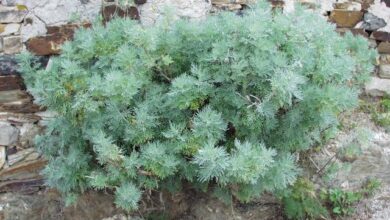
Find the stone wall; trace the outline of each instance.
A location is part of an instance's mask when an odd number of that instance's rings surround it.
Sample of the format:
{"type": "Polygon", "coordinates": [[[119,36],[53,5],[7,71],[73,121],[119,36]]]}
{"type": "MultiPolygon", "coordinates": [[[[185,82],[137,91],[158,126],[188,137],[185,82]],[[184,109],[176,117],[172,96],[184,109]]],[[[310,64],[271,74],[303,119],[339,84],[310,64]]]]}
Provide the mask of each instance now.
{"type": "MultiPolygon", "coordinates": [[[[42,186],[42,179],[38,171],[44,166],[45,160],[33,149],[33,138],[44,129],[45,120],[54,115],[33,103],[33,97],[27,93],[23,81],[18,72],[14,55],[26,49],[39,56],[43,64],[47,63],[50,56],[59,54],[62,42],[72,39],[75,29],[81,26],[89,27],[92,20],[101,15],[106,23],[114,14],[135,19],[144,25],[152,25],[162,18],[167,11],[166,6],[170,7],[174,18],[182,17],[190,19],[201,19],[210,13],[216,13],[222,10],[230,10],[239,13],[255,0],[134,0],[134,3],[125,7],[118,7],[114,0],[0,0],[0,192],[17,191],[25,191],[29,192],[37,190],[42,186]]],[[[294,4],[298,2],[321,14],[327,19],[337,25],[337,30],[341,35],[347,31],[366,37],[379,52],[378,67],[366,89],[367,93],[375,96],[390,95],[390,0],[356,0],[352,1],[344,0],[269,0],[275,8],[282,8],[287,13],[294,11],[294,4]]]]}

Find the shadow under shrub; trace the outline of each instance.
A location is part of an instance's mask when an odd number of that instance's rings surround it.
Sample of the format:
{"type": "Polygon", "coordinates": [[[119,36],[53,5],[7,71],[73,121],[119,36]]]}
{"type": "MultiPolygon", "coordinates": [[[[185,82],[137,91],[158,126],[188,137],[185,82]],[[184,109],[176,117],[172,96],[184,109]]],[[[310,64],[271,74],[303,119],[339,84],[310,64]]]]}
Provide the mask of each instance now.
{"type": "Polygon", "coordinates": [[[226,198],[233,196],[242,201],[248,201],[265,191],[272,192],[283,190],[295,181],[299,171],[293,153],[308,148],[321,139],[324,131],[336,129],[338,113],[356,107],[359,87],[368,79],[376,53],[369,49],[365,39],[347,34],[343,38],[335,32],[334,27],[315,14],[301,10],[287,15],[272,11],[266,2],[241,16],[230,13],[223,13],[198,22],[165,20],[155,27],[143,27],[134,21],[117,18],[105,26],[96,23],[91,29],[82,29],[76,33],[74,41],[68,42],[63,46],[61,55],[53,58],[49,69],[44,69],[34,64],[32,55],[24,54],[19,57],[26,84],[38,103],[57,113],[57,117],[49,122],[45,134],[37,138],[37,145],[49,161],[44,173],[48,185],[56,188],[66,195],[69,202],[74,201],[78,194],[90,188],[116,190],[116,205],[128,210],[136,209],[144,189],[163,189],[178,190],[182,181],[190,182],[195,187],[205,190],[215,189],[226,198]]]}

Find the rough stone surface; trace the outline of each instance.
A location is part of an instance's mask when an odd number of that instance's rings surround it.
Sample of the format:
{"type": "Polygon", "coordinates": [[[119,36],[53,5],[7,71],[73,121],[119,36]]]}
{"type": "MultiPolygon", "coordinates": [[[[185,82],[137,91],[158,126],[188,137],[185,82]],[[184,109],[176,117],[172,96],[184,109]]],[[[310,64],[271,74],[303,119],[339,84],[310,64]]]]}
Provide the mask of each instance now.
{"type": "Polygon", "coordinates": [[[330,20],[335,23],[336,23],[338,27],[342,27],[349,28],[355,27],[356,24],[361,20],[363,16],[363,12],[358,11],[338,10],[333,10],[330,16],[330,20]]]}
{"type": "Polygon", "coordinates": [[[6,158],[6,146],[0,146],[0,170],[2,169],[5,164],[6,158]]]}
{"type": "Polygon", "coordinates": [[[20,24],[13,23],[11,24],[1,24],[0,27],[0,36],[4,36],[14,34],[18,34],[20,29],[20,24]]]}
{"type": "Polygon", "coordinates": [[[15,145],[18,140],[19,136],[19,130],[13,126],[7,123],[0,122],[0,145],[5,146],[15,145]]]}
{"type": "Polygon", "coordinates": [[[382,42],[378,45],[377,49],[379,53],[381,53],[390,54],[390,42],[382,42]]]}
{"type": "Polygon", "coordinates": [[[104,21],[107,22],[116,16],[121,17],[127,17],[132,19],[136,19],[136,20],[140,19],[139,13],[137,8],[133,6],[128,7],[124,9],[115,5],[109,5],[103,7],[102,14],[104,21]]]}
{"type": "Polygon", "coordinates": [[[25,10],[18,10],[18,8],[16,7],[7,7],[0,5],[0,23],[21,23],[27,13],[27,11],[25,10]]]}
{"type": "Polygon", "coordinates": [[[336,9],[341,9],[351,11],[361,11],[362,7],[360,3],[356,2],[355,2],[345,1],[347,2],[342,2],[334,3],[335,10],[336,9]]]}
{"type": "Polygon", "coordinates": [[[368,12],[369,13],[365,13],[364,16],[363,23],[361,28],[365,29],[369,31],[374,31],[386,26],[387,25],[384,19],[378,17],[373,14],[368,12]]]}
{"type": "Polygon", "coordinates": [[[9,55],[0,55],[0,76],[9,75],[13,75],[18,74],[17,67],[17,62],[15,56],[9,55]]]}
{"type": "Polygon", "coordinates": [[[379,96],[390,95],[390,79],[383,79],[376,77],[372,77],[371,81],[366,84],[365,89],[366,93],[371,96],[379,96]]]}
{"type": "Polygon", "coordinates": [[[390,79],[390,64],[383,64],[379,66],[379,75],[381,78],[385,78],[390,79]]]}
{"type": "Polygon", "coordinates": [[[67,23],[74,18],[78,18],[82,21],[86,20],[90,21],[95,19],[99,13],[101,6],[102,0],[90,0],[86,1],[74,0],[33,0],[35,1],[27,0],[12,0],[8,5],[23,5],[27,8],[30,13],[39,17],[42,22],[49,26],[52,25],[66,24],[67,23]]]}
{"type": "Polygon", "coordinates": [[[29,39],[38,36],[43,35],[47,32],[45,23],[41,20],[35,15],[31,12],[26,16],[25,21],[21,27],[20,32],[22,37],[22,41],[25,42],[29,39]]]}
{"type": "Polygon", "coordinates": [[[0,76],[0,91],[17,90],[21,90],[25,89],[25,87],[23,83],[23,79],[21,77],[13,75],[8,75],[10,76],[0,76]]]}
{"type": "MultiPolygon", "coordinates": [[[[57,54],[61,51],[61,46],[64,42],[72,39],[75,31],[80,25],[72,24],[67,25],[57,26],[47,26],[47,35],[31,38],[26,42],[26,46],[28,50],[36,55],[50,55],[57,54]]],[[[90,27],[89,23],[81,25],[85,27],[90,27]]]]}
{"type": "Polygon", "coordinates": [[[6,112],[0,112],[0,121],[5,122],[9,122],[9,123],[21,125],[25,123],[30,123],[37,124],[42,118],[36,114],[22,114],[6,112]]]}
{"type": "Polygon", "coordinates": [[[34,139],[36,136],[37,135],[41,133],[42,130],[43,129],[35,124],[29,123],[25,123],[20,129],[20,136],[18,146],[20,146],[22,148],[28,148],[33,147],[34,143],[34,139]]]}
{"type": "Polygon", "coordinates": [[[205,17],[211,8],[211,3],[203,0],[149,0],[144,4],[139,6],[140,18],[141,23],[146,26],[151,25],[159,21],[163,17],[165,9],[168,7],[172,7],[174,14],[172,19],[177,19],[175,18],[182,17],[192,19],[200,19],[205,17]]]}
{"type": "Polygon", "coordinates": [[[4,39],[0,38],[0,52],[3,52],[3,40],[4,39]]]}
{"type": "Polygon", "coordinates": [[[371,34],[371,38],[372,38],[378,41],[390,41],[390,33],[381,31],[375,31],[371,34]]]}
{"type": "Polygon", "coordinates": [[[140,4],[144,4],[148,1],[146,0],[134,0],[134,3],[140,5],[140,4]]]}
{"type": "Polygon", "coordinates": [[[390,64],[390,54],[381,54],[379,57],[379,64],[390,64]]]}
{"type": "Polygon", "coordinates": [[[1,104],[7,103],[14,102],[21,100],[29,99],[30,98],[28,94],[24,91],[18,90],[9,90],[5,91],[0,91],[0,104],[1,104]]]}
{"type": "Polygon", "coordinates": [[[368,9],[368,13],[369,12],[373,14],[377,17],[383,19],[386,23],[387,24],[386,26],[379,29],[377,30],[381,31],[390,32],[390,7],[387,7],[385,2],[383,2],[380,0],[375,0],[373,5],[372,3],[368,9]]]}
{"type": "Polygon", "coordinates": [[[37,160],[40,156],[41,155],[37,152],[36,152],[34,148],[27,148],[29,149],[20,150],[13,154],[9,154],[8,156],[7,163],[8,166],[13,166],[19,163],[19,162],[23,162],[24,163],[33,161],[37,160]]]}
{"type": "Polygon", "coordinates": [[[9,54],[15,54],[21,52],[21,51],[23,47],[22,41],[20,36],[8,36],[3,38],[3,49],[4,53],[9,54]]]}

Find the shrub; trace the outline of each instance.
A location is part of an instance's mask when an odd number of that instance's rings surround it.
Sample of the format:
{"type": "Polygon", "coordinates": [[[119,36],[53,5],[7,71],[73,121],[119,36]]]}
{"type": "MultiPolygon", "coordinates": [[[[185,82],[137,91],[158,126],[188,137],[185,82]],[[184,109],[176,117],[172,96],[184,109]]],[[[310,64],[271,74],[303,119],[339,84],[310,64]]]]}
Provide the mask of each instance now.
{"type": "Polygon", "coordinates": [[[326,208],[322,205],[322,201],[317,195],[314,184],[310,180],[303,178],[299,178],[294,184],[291,188],[291,190],[286,190],[282,196],[282,201],[285,213],[288,219],[325,219],[329,218],[329,214],[326,208]]]}
{"type": "Polygon", "coordinates": [[[294,152],[306,149],[321,139],[322,132],[337,127],[339,113],[355,106],[360,85],[368,78],[375,55],[363,38],[347,34],[343,38],[335,32],[334,27],[315,14],[300,10],[288,15],[273,11],[266,2],[240,16],[231,13],[223,13],[198,22],[181,20],[173,22],[166,20],[154,27],[143,27],[133,20],[117,19],[104,26],[97,23],[92,28],[79,30],[72,42],[67,42],[62,48],[62,54],[52,59],[51,67],[44,69],[35,64],[30,54],[20,55],[21,67],[28,87],[38,103],[57,113],[57,117],[49,122],[45,134],[37,138],[37,145],[49,161],[44,171],[48,186],[56,188],[73,200],[77,194],[89,189],[113,189],[117,195],[116,203],[122,208],[130,210],[137,208],[137,203],[145,189],[161,189],[178,185],[184,180],[200,188],[215,187],[245,202],[266,191],[273,192],[282,190],[294,182],[299,170],[295,163],[294,152]]]}

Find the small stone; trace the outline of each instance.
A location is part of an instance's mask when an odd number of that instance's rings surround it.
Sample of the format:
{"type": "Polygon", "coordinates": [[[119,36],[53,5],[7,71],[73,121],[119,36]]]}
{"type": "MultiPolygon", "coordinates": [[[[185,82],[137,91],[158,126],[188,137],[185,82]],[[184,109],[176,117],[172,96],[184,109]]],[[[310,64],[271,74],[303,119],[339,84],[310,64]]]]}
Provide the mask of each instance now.
{"type": "Polygon", "coordinates": [[[390,54],[390,42],[382,42],[378,45],[377,49],[379,53],[381,53],[390,54]]]}
{"type": "Polygon", "coordinates": [[[361,20],[363,16],[363,12],[357,11],[352,11],[336,9],[331,12],[330,19],[332,22],[336,23],[338,27],[343,27],[350,28],[355,27],[356,24],[361,20]]]}
{"type": "Polygon", "coordinates": [[[40,157],[40,154],[36,152],[34,148],[29,148],[27,149],[18,151],[14,154],[10,155],[8,155],[8,166],[12,166],[22,161],[25,162],[36,160],[40,157]]]}
{"type": "Polygon", "coordinates": [[[22,100],[9,103],[1,104],[0,105],[0,111],[4,111],[14,113],[33,113],[45,110],[45,108],[44,108],[33,103],[32,103],[31,99],[25,99],[27,100],[22,100]]]}
{"type": "Polygon", "coordinates": [[[390,79],[390,64],[381,64],[383,65],[379,65],[379,77],[384,78],[390,79]]]}
{"type": "Polygon", "coordinates": [[[34,124],[40,121],[41,119],[41,117],[35,114],[22,114],[6,112],[0,112],[0,121],[7,122],[18,125],[22,125],[25,123],[32,123],[34,124]]]}
{"type": "Polygon", "coordinates": [[[12,35],[13,34],[18,34],[20,30],[21,25],[19,24],[11,23],[13,24],[0,24],[0,36],[12,35]]]}
{"type": "Polygon", "coordinates": [[[3,169],[0,173],[0,192],[2,187],[7,184],[7,181],[25,180],[38,179],[42,179],[41,175],[39,174],[45,165],[48,162],[42,159],[38,159],[38,160],[28,162],[24,162],[15,166],[10,167],[6,169],[3,169]]]}
{"type": "Polygon", "coordinates": [[[0,146],[0,170],[2,169],[5,163],[6,159],[6,147],[4,146],[0,146]]]}
{"type": "Polygon", "coordinates": [[[22,41],[20,36],[9,36],[3,38],[3,47],[4,53],[9,54],[15,54],[21,52],[21,51],[23,47],[22,41]]]}
{"type": "Polygon", "coordinates": [[[25,88],[22,78],[20,76],[10,75],[8,76],[0,76],[0,91],[17,90],[24,90],[25,88]]]}
{"type": "Polygon", "coordinates": [[[106,22],[110,21],[113,17],[117,16],[122,18],[127,17],[132,19],[139,20],[140,16],[137,8],[133,6],[127,7],[124,9],[121,8],[121,7],[114,5],[108,5],[103,7],[102,13],[104,21],[105,22],[106,22]]]}
{"type": "Polygon", "coordinates": [[[7,123],[0,122],[0,145],[3,146],[8,146],[16,144],[17,140],[18,142],[19,134],[19,130],[15,127],[7,123]]]}
{"type": "Polygon", "coordinates": [[[311,9],[316,9],[318,5],[318,2],[315,0],[298,0],[297,2],[304,6],[305,7],[311,9]]]}
{"type": "Polygon", "coordinates": [[[140,5],[140,4],[144,4],[148,1],[146,0],[134,0],[134,3],[140,5]]]}
{"type": "Polygon", "coordinates": [[[382,31],[375,31],[371,34],[371,38],[372,38],[378,41],[390,41],[390,33],[382,31]]]}
{"type": "MultiPolygon", "coordinates": [[[[51,26],[47,27],[47,35],[35,37],[30,39],[26,42],[26,46],[28,50],[36,55],[49,55],[60,54],[61,46],[65,41],[72,40],[75,30],[80,26],[73,24],[67,24],[69,25],[57,26],[51,26]]],[[[84,27],[89,27],[92,25],[88,23],[81,25],[84,27]]]]}
{"type": "Polygon", "coordinates": [[[20,129],[19,147],[24,148],[29,148],[34,146],[34,140],[37,135],[41,133],[42,129],[42,128],[37,125],[29,123],[25,123],[27,124],[23,124],[23,125],[20,129]]]}
{"type": "Polygon", "coordinates": [[[385,2],[386,6],[389,7],[390,7],[390,0],[381,0],[381,2],[385,2]]]}
{"type": "Polygon", "coordinates": [[[0,6],[0,23],[21,23],[26,15],[28,11],[26,10],[20,10],[16,7],[10,7],[0,6]]]}
{"type": "Polygon", "coordinates": [[[372,77],[370,82],[367,83],[365,87],[365,90],[368,95],[375,97],[387,95],[390,95],[390,79],[384,79],[377,77],[372,77]]]}
{"type": "Polygon", "coordinates": [[[13,75],[18,74],[18,70],[17,72],[18,66],[17,61],[15,57],[16,56],[8,55],[0,55],[0,76],[9,75],[13,75]]]}
{"type": "Polygon", "coordinates": [[[233,11],[242,9],[242,5],[240,4],[218,4],[220,3],[214,5],[214,6],[222,10],[226,10],[233,11]]]}
{"type": "Polygon", "coordinates": [[[273,8],[283,8],[284,4],[285,6],[285,1],[281,0],[268,0],[271,4],[273,8]]]}
{"type": "Polygon", "coordinates": [[[390,54],[380,54],[379,59],[379,64],[390,64],[390,54]]]}
{"type": "Polygon", "coordinates": [[[374,31],[381,28],[386,26],[387,25],[384,19],[378,17],[371,13],[368,12],[364,14],[363,24],[361,28],[365,29],[369,31],[374,31]]]}
{"type": "Polygon", "coordinates": [[[8,103],[11,102],[15,102],[21,100],[29,99],[30,98],[28,94],[24,91],[20,90],[9,90],[5,91],[0,91],[0,104],[8,103]]]}

